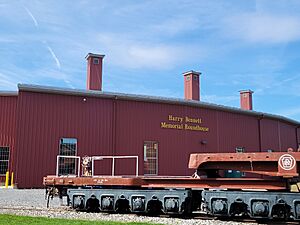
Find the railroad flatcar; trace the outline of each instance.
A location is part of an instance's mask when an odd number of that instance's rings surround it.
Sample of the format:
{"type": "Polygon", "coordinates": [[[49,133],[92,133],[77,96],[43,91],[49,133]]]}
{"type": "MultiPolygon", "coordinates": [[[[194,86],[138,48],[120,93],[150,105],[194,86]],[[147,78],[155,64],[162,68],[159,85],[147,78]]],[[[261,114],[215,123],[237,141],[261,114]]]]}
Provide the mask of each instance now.
{"type": "MultiPolygon", "coordinates": [[[[300,220],[300,185],[299,174],[300,152],[288,152],[275,153],[229,153],[215,154],[209,153],[191,154],[188,168],[196,170],[192,177],[176,176],[157,177],[134,176],[114,176],[112,167],[112,176],[95,176],[93,164],[95,160],[100,160],[102,156],[84,157],[81,170],[78,163],[78,176],[74,177],[62,176],[50,176],[44,177],[44,184],[48,191],[48,198],[56,192],[61,197],[66,194],[68,203],[74,209],[91,212],[123,212],[155,214],[190,215],[196,211],[218,217],[248,217],[256,219],[300,220]],[[255,174],[255,177],[232,178],[223,178],[224,170],[238,170],[243,173],[255,174]]],[[[112,156],[113,160],[118,157],[112,156]]]]}

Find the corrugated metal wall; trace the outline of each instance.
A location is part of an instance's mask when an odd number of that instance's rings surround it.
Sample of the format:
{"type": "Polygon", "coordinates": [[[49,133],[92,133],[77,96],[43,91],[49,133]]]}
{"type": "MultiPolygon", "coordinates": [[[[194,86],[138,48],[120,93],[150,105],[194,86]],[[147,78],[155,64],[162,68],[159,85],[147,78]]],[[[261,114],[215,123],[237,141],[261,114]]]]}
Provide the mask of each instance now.
{"type": "MultiPolygon", "coordinates": [[[[17,127],[17,149],[18,147],[16,181],[20,187],[37,187],[42,185],[42,177],[49,174],[55,174],[56,164],[56,156],[58,155],[60,138],[77,138],[78,142],[78,155],[82,156],[87,155],[112,155],[112,102],[109,100],[84,97],[86,101],[82,97],[76,96],[65,96],[52,94],[33,93],[20,91],[19,98],[18,122],[17,127]]],[[[110,171],[102,171],[107,173],[110,171]]]]}
{"type": "Polygon", "coordinates": [[[239,114],[235,114],[226,112],[219,112],[218,115],[219,137],[219,145],[222,152],[235,152],[237,147],[244,147],[246,152],[252,152],[259,151],[259,138],[258,125],[257,118],[243,115],[239,114]]]}
{"type": "Polygon", "coordinates": [[[292,125],[281,122],[279,122],[280,136],[280,147],[281,151],[287,151],[288,148],[292,148],[295,150],[297,149],[296,134],[296,127],[292,125]]]}
{"type": "MultiPolygon", "coordinates": [[[[138,154],[140,158],[140,168],[139,173],[143,175],[143,145],[144,141],[158,141],[159,149],[159,175],[184,175],[191,174],[187,167],[190,152],[204,152],[213,151],[218,148],[217,141],[217,132],[215,119],[216,115],[215,111],[211,110],[174,105],[127,101],[119,101],[117,105],[117,135],[116,155],[134,155],[138,154]],[[161,122],[168,122],[168,115],[185,118],[183,117],[187,116],[194,118],[202,118],[202,126],[208,126],[211,131],[207,132],[191,131],[175,129],[165,129],[161,128],[161,122]],[[201,144],[201,141],[207,141],[205,145],[201,144]]],[[[132,172],[134,167],[123,166],[116,169],[119,174],[123,173],[125,167],[127,173],[132,172]]]]}
{"type": "Polygon", "coordinates": [[[285,151],[289,148],[297,149],[296,136],[296,127],[293,125],[287,124],[279,121],[268,119],[262,119],[261,121],[262,151],[272,150],[275,151],[285,151]]]}
{"type": "MultiPolygon", "coordinates": [[[[17,128],[17,170],[16,177],[20,187],[41,187],[43,175],[55,174],[56,158],[58,151],[59,139],[63,137],[78,138],[78,156],[93,155],[139,155],[139,174],[143,174],[143,141],[157,141],[159,146],[158,167],[159,175],[191,175],[194,171],[188,170],[189,153],[200,152],[235,152],[236,147],[244,147],[246,152],[250,152],[271,149],[278,151],[296,144],[295,127],[275,120],[262,119],[259,125],[259,118],[240,114],[188,106],[124,100],[61,95],[20,91],[19,98],[19,108],[17,116],[18,121],[17,128]],[[161,122],[180,124],[180,122],[173,122],[168,119],[170,115],[183,118],[187,117],[201,119],[200,126],[209,128],[208,132],[179,129],[169,129],[161,128],[161,122]]],[[[134,174],[134,160],[116,160],[116,174],[134,174]]],[[[111,161],[96,162],[96,174],[109,174],[111,161]]]]}
{"type": "Polygon", "coordinates": [[[280,151],[280,134],[279,130],[280,126],[278,121],[267,119],[262,119],[261,122],[261,135],[262,151],[272,150],[275,151],[280,151]]]}
{"type": "MultiPolygon", "coordinates": [[[[16,116],[17,100],[17,96],[0,96],[0,109],[1,107],[0,114],[0,146],[10,147],[10,156],[9,167],[10,173],[13,169],[13,164],[14,160],[13,159],[15,151],[15,126],[16,116]]],[[[0,181],[3,182],[5,177],[0,176],[0,181]]]]}

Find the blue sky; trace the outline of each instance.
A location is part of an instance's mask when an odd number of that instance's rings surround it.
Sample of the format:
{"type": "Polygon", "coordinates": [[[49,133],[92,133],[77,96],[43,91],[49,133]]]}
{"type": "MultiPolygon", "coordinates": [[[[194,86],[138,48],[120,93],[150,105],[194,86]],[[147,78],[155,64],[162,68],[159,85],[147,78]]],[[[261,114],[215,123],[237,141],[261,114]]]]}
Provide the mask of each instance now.
{"type": "Polygon", "coordinates": [[[95,1],[81,0],[74,1],[66,0],[45,0],[41,1],[29,0],[0,0],[0,90],[17,90],[17,83],[23,83],[85,89],[86,83],[86,64],[85,57],[88,52],[105,54],[103,77],[103,90],[107,91],[183,98],[183,81],[182,72],[192,70],[201,71],[201,100],[224,105],[239,107],[239,89],[250,89],[254,91],[254,110],[282,115],[300,121],[300,1],[286,0],[250,0],[246,1],[230,0],[209,1],[205,0],[99,0],[95,1]]]}

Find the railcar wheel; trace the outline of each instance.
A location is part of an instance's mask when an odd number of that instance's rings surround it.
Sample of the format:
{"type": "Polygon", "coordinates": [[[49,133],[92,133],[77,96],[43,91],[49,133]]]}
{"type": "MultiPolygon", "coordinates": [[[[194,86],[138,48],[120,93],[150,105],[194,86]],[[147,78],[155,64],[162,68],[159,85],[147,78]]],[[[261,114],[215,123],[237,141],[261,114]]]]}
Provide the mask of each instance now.
{"type": "Polygon", "coordinates": [[[275,205],[274,205],[272,209],[271,215],[273,219],[281,220],[285,220],[289,219],[291,208],[290,206],[285,203],[279,203],[275,205]]]}
{"type": "Polygon", "coordinates": [[[248,215],[248,208],[247,204],[242,201],[236,200],[235,202],[231,204],[229,213],[231,217],[232,216],[238,216],[243,217],[248,215]]]}
{"type": "Polygon", "coordinates": [[[130,210],[129,201],[126,199],[124,195],[121,195],[119,199],[116,202],[115,209],[117,213],[128,213],[130,210]]]}
{"type": "Polygon", "coordinates": [[[147,212],[152,215],[154,215],[161,214],[162,212],[162,203],[156,196],[152,196],[152,197],[151,201],[150,199],[147,205],[147,212]]]}
{"type": "Polygon", "coordinates": [[[95,195],[91,195],[91,197],[87,200],[86,204],[86,208],[87,212],[100,212],[100,206],[99,201],[96,197],[95,195]]]}

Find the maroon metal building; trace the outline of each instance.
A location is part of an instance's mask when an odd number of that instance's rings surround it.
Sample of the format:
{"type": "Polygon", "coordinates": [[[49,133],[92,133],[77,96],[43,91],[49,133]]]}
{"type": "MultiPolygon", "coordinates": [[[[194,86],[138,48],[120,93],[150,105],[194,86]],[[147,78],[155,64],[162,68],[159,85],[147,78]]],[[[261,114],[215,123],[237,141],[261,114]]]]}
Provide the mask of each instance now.
{"type": "MultiPolygon", "coordinates": [[[[15,175],[15,183],[21,188],[42,187],[42,176],[56,173],[56,155],[76,155],[81,156],[90,155],[139,155],[139,175],[190,175],[194,172],[187,169],[189,154],[197,152],[227,152],[244,151],[248,152],[267,151],[285,151],[289,148],[298,149],[300,141],[300,123],[285,117],[252,111],[252,94],[250,90],[241,92],[241,109],[206,103],[200,101],[199,82],[199,73],[192,71],[184,73],[185,99],[164,98],[138,95],[103,92],[101,88],[103,55],[87,54],[88,66],[87,90],[79,90],[19,84],[17,92],[0,92],[0,159],[0,172],[3,182],[3,176],[6,170],[13,171],[15,175]]],[[[135,174],[135,165],[133,159],[116,160],[115,174],[135,174]]],[[[98,162],[95,166],[97,174],[109,174],[111,160],[98,162]]],[[[63,173],[73,173],[72,168],[63,167],[63,173]]]]}

